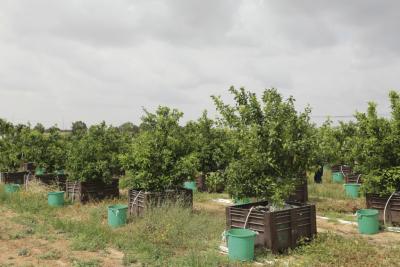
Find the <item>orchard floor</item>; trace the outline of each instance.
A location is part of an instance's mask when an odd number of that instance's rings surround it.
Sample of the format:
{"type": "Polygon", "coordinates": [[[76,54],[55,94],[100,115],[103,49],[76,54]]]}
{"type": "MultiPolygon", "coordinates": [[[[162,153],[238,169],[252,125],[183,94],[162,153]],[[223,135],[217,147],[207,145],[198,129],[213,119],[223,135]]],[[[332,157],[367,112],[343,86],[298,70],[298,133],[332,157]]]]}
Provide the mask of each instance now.
{"type": "Polygon", "coordinates": [[[225,226],[225,203],[215,200],[228,198],[227,194],[218,194],[196,193],[194,197],[194,212],[173,206],[155,210],[140,219],[130,219],[128,225],[112,231],[107,225],[107,205],[126,202],[126,197],[122,196],[121,200],[110,200],[84,205],[68,203],[65,207],[60,209],[48,207],[46,201],[46,189],[38,186],[12,196],[6,195],[0,185],[0,266],[400,266],[400,233],[383,232],[372,236],[363,236],[358,234],[356,225],[340,223],[340,220],[355,221],[354,210],[364,207],[365,199],[354,200],[345,198],[342,185],[332,184],[325,178],[326,183],[318,186],[309,181],[309,190],[310,202],[317,203],[317,214],[330,219],[317,218],[318,236],[314,241],[282,255],[273,255],[269,252],[257,250],[255,263],[229,263],[226,255],[221,254],[218,249],[225,226]]]}

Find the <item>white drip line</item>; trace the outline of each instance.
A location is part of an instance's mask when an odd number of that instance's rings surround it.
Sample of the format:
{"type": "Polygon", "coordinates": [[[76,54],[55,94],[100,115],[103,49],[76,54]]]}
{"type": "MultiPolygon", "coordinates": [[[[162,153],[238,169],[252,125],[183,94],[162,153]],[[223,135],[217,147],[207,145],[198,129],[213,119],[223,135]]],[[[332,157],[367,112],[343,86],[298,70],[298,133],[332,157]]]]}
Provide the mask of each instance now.
{"type": "Polygon", "coordinates": [[[133,209],[134,203],[135,205],[138,198],[142,192],[143,191],[139,191],[137,195],[134,199],[132,203],[131,204],[131,211],[133,209]]]}
{"type": "Polygon", "coordinates": [[[357,183],[358,184],[361,177],[361,174],[359,174],[357,178],[356,184],[357,183]]]}
{"type": "Polygon", "coordinates": [[[384,226],[386,226],[386,212],[388,205],[390,201],[393,196],[394,195],[399,191],[394,191],[388,199],[385,205],[384,212],[383,211],[384,226]]]}

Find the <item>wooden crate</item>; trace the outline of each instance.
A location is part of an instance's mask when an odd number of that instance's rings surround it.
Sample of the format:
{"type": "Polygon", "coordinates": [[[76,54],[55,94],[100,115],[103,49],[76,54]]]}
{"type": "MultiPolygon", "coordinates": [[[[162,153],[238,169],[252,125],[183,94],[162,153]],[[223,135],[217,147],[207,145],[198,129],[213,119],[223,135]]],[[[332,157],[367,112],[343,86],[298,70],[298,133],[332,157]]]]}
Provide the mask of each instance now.
{"type": "Polygon", "coordinates": [[[87,202],[91,200],[101,200],[107,198],[115,198],[119,197],[119,179],[114,179],[109,183],[105,183],[100,180],[96,181],[80,182],[70,181],[66,181],[66,196],[73,201],[79,201],[83,203],[87,202]]]}
{"type": "Polygon", "coordinates": [[[297,185],[296,184],[295,190],[290,196],[288,200],[290,202],[295,202],[304,203],[308,202],[308,188],[307,179],[303,179],[305,180],[301,183],[297,185]]]}
{"type": "Polygon", "coordinates": [[[129,213],[133,216],[141,216],[146,213],[147,210],[153,207],[161,206],[167,203],[175,203],[179,201],[184,206],[189,208],[193,208],[193,191],[184,188],[180,188],[182,189],[168,190],[161,192],[148,192],[144,190],[136,189],[130,189],[128,195],[129,203],[128,201],[129,213]]]}
{"type": "Polygon", "coordinates": [[[28,174],[28,172],[22,171],[20,172],[5,172],[1,174],[1,181],[2,183],[6,183],[21,184],[21,185],[25,184],[28,174]]]}
{"type": "Polygon", "coordinates": [[[46,174],[42,175],[35,175],[35,179],[44,184],[49,185],[57,185],[61,190],[65,191],[66,189],[66,185],[67,175],[63,174],[62,175],[52,174],[46,174]]]}
{"type": "Polygon", "coordinates": [[[34,172],[36,168],[35,164],[32,162],[28,162],[26,163],[22,163],[20,167],[21,170],[24,171],[34,173],[34,172]]]}
{"type": "Polygon", "coordinates": [[[196,177],[196,184],[198,191],[202,192],[206,192],[207,191],[206,180],[206,176],[202,174],[196,177]]]}
{"type": "MultiPolygon", "coordinates": [[[[388,223],[394,225],[400,225],[400,194],[395,194],[390,200],[387,207],[386,212],[386,223],[388,223]]],[[[367,208],[372,209],[377,209],[379,212],[379,219],[381,222],[383,221],[384,209],[387,202],[390,196],[384,196],[382,197],[376,194],[367,194],[366,197],[366,202],[367,208]]]]}
{"type": "Polygon", "coordinates": [[[232,206],[226,208],[226,225],[227,229],[236,228],[244,228],[247,216],[248,218],[246,228],[258,232],[256,239],[256,245],[270,250],[274,253],[283,252],[290,248],[293,249],[298,246],[299,240],[311,240],[317,234],[315,205],[311,204],[287,203],[298,206],[297,207],[284,210],[269,212],[252,210],[249,216],[250,208],[258,206],[265,206],[269,203],[266,201],[247,204],[232,206]]]}
{"type": "Polygon", "coordinates": [[[360,174],[356,174],[352,173],[353,174],[346,174],[344,178],[345,178],[345,183],[347,184],[356,183],[358,183],[356,182],[361,183],[362,181],[360,174]]]}
{"type": "Polygon", "coordinates": [[[342,172],[346,175],[347,174],[351,174],[352,172],[352,170],[350,166],[346,165],[335,165],[331,167],[331,171],[332,173],[337,172],[342,172]]]}

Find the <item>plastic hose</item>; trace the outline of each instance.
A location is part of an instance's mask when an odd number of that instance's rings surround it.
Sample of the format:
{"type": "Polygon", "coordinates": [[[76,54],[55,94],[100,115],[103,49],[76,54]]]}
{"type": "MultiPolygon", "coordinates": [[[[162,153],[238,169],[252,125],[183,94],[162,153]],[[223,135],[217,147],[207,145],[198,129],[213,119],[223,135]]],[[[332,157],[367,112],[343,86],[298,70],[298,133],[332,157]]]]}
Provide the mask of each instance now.
{"type": "Polygon", "coordinates": [[[344,178],[345,178],[345,174],[344,174],[342,165],[340,165],[340,172],[342,173],[343,177],[344,178]]]}
{"type": "Polygon", "coordinates": [[[72,200],[74,203],[75,199],[75,189],[77,182],[76,180],[74,183],[72,195],[72,200]]]}
{"type": "Polygon", "coordinates": [[[136,202],[142,191],[139,191],[139,192],[133,201],[131,205],[131,211],[133,208],[133,206],[136,202]]]}
{"type": "Polygon", "coordinates": [[[250,215],[254,207],[255,206],[251,207],[248,213],[245,221],[244,226],[243,228],[246,229],[247,223],[250,215]]]}
{"type": "Polygon", "coordinates": [[[389,203],[394,194],[398,192],[396,191],[394,191],[389,198],[385,205],[383,216],[384,222],[385,227],[386,225],[386,210],[389,203]]]}

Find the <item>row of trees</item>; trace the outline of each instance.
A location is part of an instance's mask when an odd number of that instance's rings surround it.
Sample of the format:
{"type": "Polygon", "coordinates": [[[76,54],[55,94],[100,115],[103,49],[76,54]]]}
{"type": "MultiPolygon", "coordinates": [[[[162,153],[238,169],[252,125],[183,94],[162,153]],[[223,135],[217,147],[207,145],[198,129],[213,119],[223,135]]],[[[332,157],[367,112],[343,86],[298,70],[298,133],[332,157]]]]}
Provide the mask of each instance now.
{"type": "Polygon", "coordinates": [[[49,172],[66,169],[70,179],[82,181],[101,179],[107,182],[114,176],[126,175],[120,182],[123,186],[152,191],[164,190],[182,185],[184,181],[194,179],[196,175],[202,174],[206,176],[209,186],[214,189],[226,185],[226,190],[235,197],[256,197],[265,198],[278,202],[286,198],[296,184],[304,178],[305,172],[320,164],[348,163],[358,171],[366,175],[366,188],[370,191],[376,190],[386,192],[399,187],[397,178],[386,178],[400,176],[398,169],[400,148],[400,96],[394,92],[390,93],[393,115],[391,119],[379,118],[376,111],[376,105],[370,103],[367,113],[356,113],[354,122],[344,123],[334,126],[329,120],[319,127],[310,122],[310,107],[301,112],[296,111],[293,98],[284,99],[275,89],[266,89],[260,97],[242,88],[238,90],[232,87],[230,91],[234,99],[234,105],[226,104],[220,97],[212,97],[219,115],[216,120],[210,119],[205,111],[197,121],[192,121],[182,125],[181,121],[183,113],[175,109],[160,107],[153,113],[145,111],[139,128],[130,123],[120,127],[108,126],[104,123],[87,128],[83,122],[74,123],[72,133],[63,133],[54,126],[45,132],[43,127],[31,127],[27,125],[15,125],[0,119],[0,171],[15,170],[21,162],[34,162],[49,172]]]}
{"type": "Polygon", "coordinates": [[[337,126],[332,126],[332,122],[328,120],[318,129],[319,149],[319,160],[322,162],[328,162],[334,164],[347,164],[353,167],[354,171],[363,175],[363,187],[365,192],[385,195],[390,194],[400,189],[400,95],[394,91],[390,91],[389,96],[391,107],[391,114],[390,118],[380,117],[377,112],[377,105],[371,101],[366,112],[356,112],[355,116],[355,120],[347,123],[342,122],[337,126]]]}

